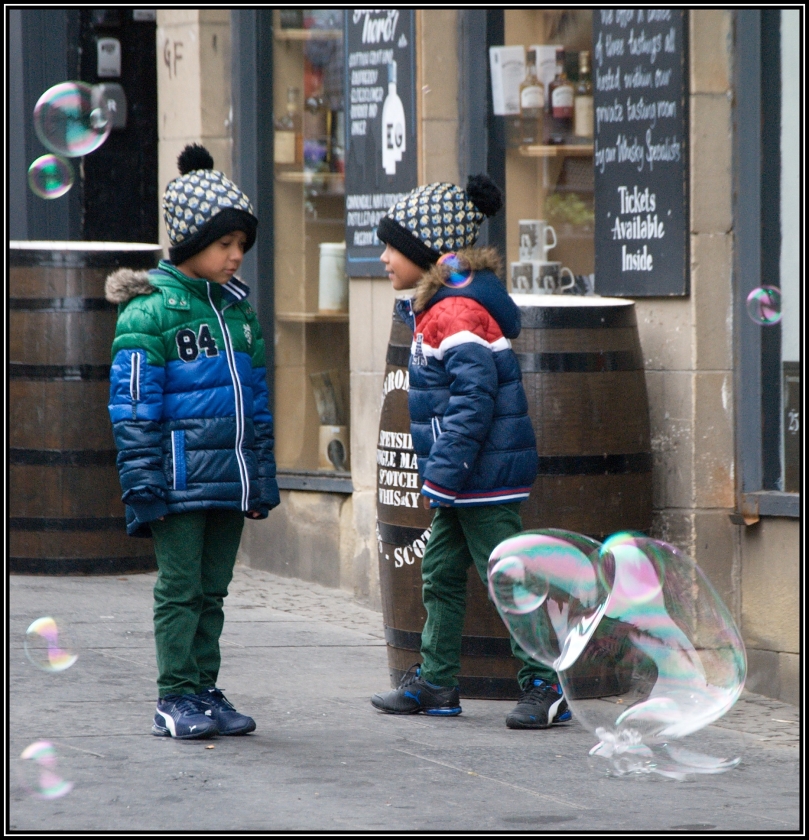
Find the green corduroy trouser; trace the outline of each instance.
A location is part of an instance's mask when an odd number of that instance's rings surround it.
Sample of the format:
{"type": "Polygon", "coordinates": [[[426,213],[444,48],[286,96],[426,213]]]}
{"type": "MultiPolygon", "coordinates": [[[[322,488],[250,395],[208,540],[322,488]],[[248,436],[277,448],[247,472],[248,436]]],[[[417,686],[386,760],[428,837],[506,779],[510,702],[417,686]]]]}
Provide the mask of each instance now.
{"type": "MultiPolygon", "coordinates": [[[[421,642],[422,667],[421,676],[429,682],[442,686],[457,685],[466,602],[467,572],[470,563],[474,564],[484,584],[488,586],[488,562],[491,552],[500,542],[522,531],[519,503],[468,507],[440,507],[435,509],[431,533],[422,561],[423,601],[427,614],[421,642]]],[[[512,654],[523,664],[518,673],[519,684],[524,687],[535,677],[555,683],[558,678],[553,670],[531,658],[511,637],[512,654]]]]}
{"type": "Polygon", "coordinates": [[[223,602],[230,584],[244,522],[244,512],[228,509],[210,509],[167,515],[164,520],[151,522],[158,572],[154,593],[154,627],[158,672],[157,684],[160,698],[171,694],[193,694],[216,685],[221,660],[219,641],[224,622],[223,602]]]}

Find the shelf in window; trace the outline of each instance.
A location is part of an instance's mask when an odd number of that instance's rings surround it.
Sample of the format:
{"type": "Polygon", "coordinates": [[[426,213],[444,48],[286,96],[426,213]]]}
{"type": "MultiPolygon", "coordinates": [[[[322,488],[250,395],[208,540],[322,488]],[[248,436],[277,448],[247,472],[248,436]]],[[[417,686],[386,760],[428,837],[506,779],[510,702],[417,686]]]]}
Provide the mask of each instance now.
{"type": "Polygon", "coordinates": [[[302,323],[347,323],[349,318],[348,312],[325,312],[316,311],[312,312],[280,312],[276,313],[276,320],[281,322],[302,323]]]}
{"type": "Polygon", "coordinates": [[[343,32],[339,29],[335,30],[321,29],[309,29],[281,28],[275,30],[275,40],[286,41],[330,40],[340,40],[343,36],[343,32]]]}
{"type": "Polygon", "coordinates": [[[528,157],[570,157],[579,156],[584,157],[593,155],[594,149],[593,145],[565,144],[567,145],[536,145],[522,146],[518,147],[520,155],[528,157]]]}
{"type": "Polygon", "coordinates": [[[292,170],[286,171],[282,170],[276,172],[276,180],[286,183],[307,184],[333,184],[342,183],[344,179],[344,174],[339,172],[323,172],[292,170]]]}

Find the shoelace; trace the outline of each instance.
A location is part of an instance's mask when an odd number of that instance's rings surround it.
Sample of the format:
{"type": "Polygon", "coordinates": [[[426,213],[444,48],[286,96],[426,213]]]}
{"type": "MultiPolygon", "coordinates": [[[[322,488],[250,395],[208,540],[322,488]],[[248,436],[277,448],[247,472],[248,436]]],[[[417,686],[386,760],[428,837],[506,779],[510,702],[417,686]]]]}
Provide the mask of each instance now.
{"type": "Polygon", "coordinates": [[[529,688],[525,689],[521,698],[520,702],[523,702],[536,699],[537,700],[544,700],[551,691],[555,694],[559,695],[554,686],[544,682],[539,685],[532,684],[529,688]]]}
{"type": "Polygon", "coordinates": [[[212,703],[221,708],[231,711],[235,711],[235,707],[229,702],[223,693],[219,688],[206,691],[207,699],[209,698],[212,703]]]}
{"type": "Polygon", "coordinates": [[[173,702],[173,708],[177,711],[183,713],[199,714],[200,710],[198,706],[191,695],[182,695],[173,702]]]}
{"type": "Polygon", "coordinates": [[[420,677],[420,666],[417,662],[409,668],[400,681],[399,688],[403,688],[415,682],[420,677]]]}

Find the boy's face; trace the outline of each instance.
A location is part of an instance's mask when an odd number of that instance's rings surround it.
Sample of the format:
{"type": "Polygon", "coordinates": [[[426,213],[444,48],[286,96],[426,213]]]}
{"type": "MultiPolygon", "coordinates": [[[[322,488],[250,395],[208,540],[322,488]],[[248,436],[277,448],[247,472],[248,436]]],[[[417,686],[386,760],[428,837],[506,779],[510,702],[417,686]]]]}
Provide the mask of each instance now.
{"type": "Polygon", "coordinates": [[[230,281],[242,263],[247,236],[242,230],[236,230],[225,235],[176,267],[188,276],[197,279],[203,279],[223,285],[230,281]]]}
{"type": "Polygon", "coordinates": [[[393,287],[397,291],[415,288],[423,273],[422,269],[399,251],[387,244],[385,249],[380,257],[393,287]]]}

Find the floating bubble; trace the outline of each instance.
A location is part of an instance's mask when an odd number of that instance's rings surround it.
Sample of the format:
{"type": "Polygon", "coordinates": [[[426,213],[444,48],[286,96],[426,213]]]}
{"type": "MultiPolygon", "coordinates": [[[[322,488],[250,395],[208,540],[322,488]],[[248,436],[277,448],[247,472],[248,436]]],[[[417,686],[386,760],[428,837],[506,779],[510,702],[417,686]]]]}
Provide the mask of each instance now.
{"type": "Polygon", "coordinates": [[[748,314],[755,323],[762,325],[772,325],[778,323],[782,316],[782,306],[781,289],[771,286],[763,286],[752,290],[748,296],[746,303],[748,314]]]}
{"type": "Polygon", "coordinates": [[[454,253],[448,253],[441,256],[438,260],[438,264],[446,267],[447,271],[444,276],[444,283],[452,288],[461,288],[471,283],[474,276],[470,265],[464,258],[454,253]]]}
{"type": "Polygon", "coordinates": [[[73,788],[73,783],[63,779],[56,772],[58,762],[56,750],[50,742],[42,740],[31,744],[20,754],[23,761],[18,763],[18,772],[23,786],[30,795],[38,799],[50,800],[59,798],[70,792],[73,788]]]}
{"type": "Polygon", "coordinates": [[[26,632],[25,645],[26,654],[31,662],[39,668],[47,672],[61,672],[72,666],[79,657],[71,652],[69,643],[64,627],[60,628],[52,617],[44,617],[36,620],[29,626],[26,632]]]}
{"type": "Polygon", "coordinates": [[[732,617],[699,567],[672,545],[634,533],[615,534],[602,544],[572,532],[545,530],[520,534],[498,545],[489,560],[489,586],[493,601],[512,634],[531,656],[556,670],[572,714],[600,739],[590,755],[605,761],[610,775],[653,773],[680,779],[692,774],[723,772],[738,763],[738,759],[717,759],[671,743],[686,738],[726,714],[741,693],[746,673],[745,647],[732,617]]]}
{"type": "Polygon", "coordinates": [[[99,103],[90,85],[80,82],[71,81],[55,85],[42,94],[34,108],[34,126],[40,141],[52,152],[70,157],[77,157],[91,153],[101,146],[109,135],[112,125],[106,107],[99,103]]]}
{"type": "Polygon", "coordinates": [[[57,155],[47,154],[36,159],[28,169],[28,180],[30,188],[36,195],[46,199],[54,199],[60,197],[68,192],[74,183],[74,174],[70,163],[57,155]]]}

